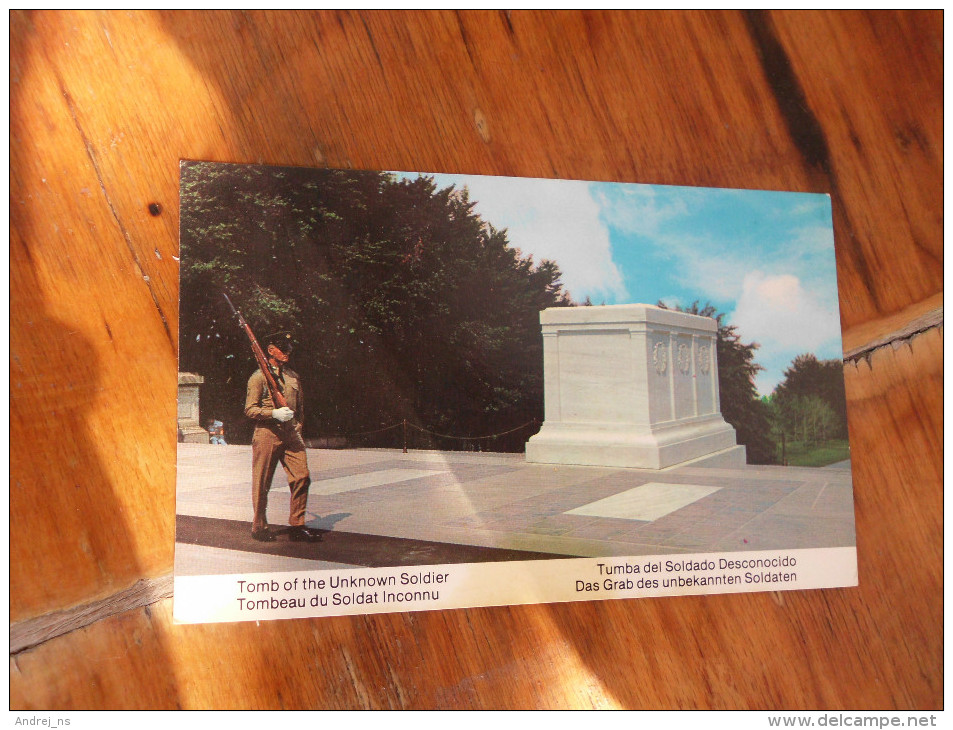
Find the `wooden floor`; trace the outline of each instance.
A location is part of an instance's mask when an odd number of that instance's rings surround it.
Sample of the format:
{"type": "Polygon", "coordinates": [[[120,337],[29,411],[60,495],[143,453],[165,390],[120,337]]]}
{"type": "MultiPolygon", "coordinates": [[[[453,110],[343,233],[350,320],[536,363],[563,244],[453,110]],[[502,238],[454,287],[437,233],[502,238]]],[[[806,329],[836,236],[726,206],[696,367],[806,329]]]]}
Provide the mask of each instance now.
{"type": "Polygon", "coordinates": [[[12,708],[584,708],[933,709],[942,708],[942,100],[943,20],[941,12],[862,13],[342,12],[35,12],[10,14],[11,174],[11,482],[10,606],[13,629],[40,626],[10,660],[12,708]],[[544,605],[228,625],[172,627],[169,578],[173,556],[178,263],[178,162],[180,158],[374,169],[419,170],[826,192],[832,195],[847,375],[860,585],[852,589],[544,605]]]}

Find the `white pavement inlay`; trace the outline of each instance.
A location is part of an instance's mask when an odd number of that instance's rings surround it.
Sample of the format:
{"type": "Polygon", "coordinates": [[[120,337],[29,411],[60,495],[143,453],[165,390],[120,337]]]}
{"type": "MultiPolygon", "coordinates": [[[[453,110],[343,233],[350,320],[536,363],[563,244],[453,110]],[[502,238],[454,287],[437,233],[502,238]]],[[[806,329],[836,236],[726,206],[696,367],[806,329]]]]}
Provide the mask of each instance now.
{"type": "Polygon", "coordinates": [[[442,470],[398,469],[388,469],[366,473],[322,480],[312,483],[310,490],[312,494],[331,495],[371,487],[397,483],[414,479],[447,473],[442,470]]]}
{"type": "Polygon", "coordinates": [[[719,490],[721,488],[702,485],[686,484],[672,484],[651,482],[571,510],[564,514],[585,516],[618,518],[645,521],[653,521],[684,507],[719,490]]]}

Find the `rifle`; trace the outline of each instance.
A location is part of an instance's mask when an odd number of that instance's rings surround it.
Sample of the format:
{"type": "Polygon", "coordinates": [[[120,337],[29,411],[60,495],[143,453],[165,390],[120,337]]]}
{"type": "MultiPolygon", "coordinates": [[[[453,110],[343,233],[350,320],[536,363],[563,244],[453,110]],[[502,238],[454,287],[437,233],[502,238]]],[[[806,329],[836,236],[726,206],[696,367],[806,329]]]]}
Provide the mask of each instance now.
{"type": "Polygon", "coordinates": [[[288,406],[287,402],[279,388],[272,373],[266,357],[255,337],[250,327],[239,312],[232,303],[227,294],[223,294],[233,313],[237,317],[240,327],[242,327],[250,340],[252,351],[260,369],[266,379],[266,383],[276,408],[284,407],[288,406]]]}

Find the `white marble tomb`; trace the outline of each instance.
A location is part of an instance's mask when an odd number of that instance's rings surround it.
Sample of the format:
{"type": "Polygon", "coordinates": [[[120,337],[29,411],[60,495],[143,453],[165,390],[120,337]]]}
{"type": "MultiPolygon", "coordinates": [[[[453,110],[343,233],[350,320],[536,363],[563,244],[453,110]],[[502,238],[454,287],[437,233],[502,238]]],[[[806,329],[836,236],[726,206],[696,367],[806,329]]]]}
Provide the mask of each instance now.
{"type": "Polygon", "coordinates": [[[642,304],[549,308],[540,313],[544,347],[545,421],[540,431],[526,443],[526,458],[528,462],[661,469],[697,459],[706,466],[732,467],[745,465],[745,447],[737,445],[734,429],[724,421],[720,411],[716,344],[717,324],[713,319],[642,304]]]}

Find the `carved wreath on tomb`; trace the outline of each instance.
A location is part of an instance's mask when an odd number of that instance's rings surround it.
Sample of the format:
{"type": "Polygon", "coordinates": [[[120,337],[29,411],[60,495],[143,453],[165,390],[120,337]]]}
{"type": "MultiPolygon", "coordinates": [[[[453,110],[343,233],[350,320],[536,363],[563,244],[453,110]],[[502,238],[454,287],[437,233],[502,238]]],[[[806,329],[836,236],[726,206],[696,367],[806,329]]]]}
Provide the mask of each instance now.
{"type": "Polygon", "coordinates": [[[691,363],[691,357],[689,348],[685,343],[680,343],[678,347],[677,364],[679,371],[683,374],[689,374],[691,363]]]}
{"type": "Polygon", "coordinates": [[[708,374],[711,366],[710,355],[710,347],[707,345],[701,345],[697,352],[698,368],[702,374],[708,374]]]}
{"type": "Polygon", "coordinates": [[[657,342],[654,347],[653,352],[653,361],[656,372],[660,375],[665,374],[667,367],[667,350],[663,342],[657,342]]]}

